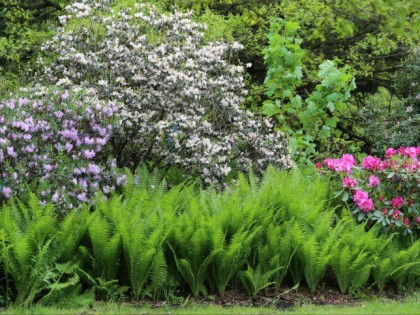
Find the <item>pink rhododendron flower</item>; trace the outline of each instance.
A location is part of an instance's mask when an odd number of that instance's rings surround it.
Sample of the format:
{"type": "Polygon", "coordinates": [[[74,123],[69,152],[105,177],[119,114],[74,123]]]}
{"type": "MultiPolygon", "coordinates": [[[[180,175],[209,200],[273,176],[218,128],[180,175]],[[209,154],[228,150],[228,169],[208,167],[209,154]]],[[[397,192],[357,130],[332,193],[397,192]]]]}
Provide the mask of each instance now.
{"type": "Polygon", "coordinates": [[[389,163],[386,161],[382,162],[381,162],[379,166],[379,170],[383,171],[384,170],[385,170],[389,167],[389,163]]]}
{"type": "Polygon", "coordinates": [[[398,152],[393,148],[389,148],[386,150],[385,157],[386,158],[388,158],[396,154],[398,152]]]}
{"type": "Polygon", "coordinates": [[[333,170],[335,171],[336,169],[337,160],[336,159],[328,158],[324,160],[324,164],[328,169],[333,170]]]}
{"type": "Polygon", "coordinates": [[[354,188],[358,183],[358,181],[357,180],[350,177],[345,177],[344,179],[343,177],[342,183],[344,188],[354,188]]]}
{"type": "Polygon", "coordinates": [[[380,182],[379,178],[373,175],[372,174],[369,178],[369,182],[368,186],[372,188],[377,186],[381,183],[380,182]]]}
{"type": "Polygon", "coordinates": [[[369,170],[373,171],[379,168],[382,162],[380,158],[376,158],[369,155],[370,156],[365,157],[362,162],[362,167],[369,170]]]}
{"type": "Polygon", "coordinates": [[[384,208],[383,211],[384,216],[387,217],[388,217],[388,208],[384,208]]]}
{"type": "Polygon", "coordinates": [[[394,210],[393,215],[392,213],[392,218],[395,220],[399,220],[400,216],[400,211],[398,210],[394,210]]]}
{"type": "Polygon", "coordinates": [[[348,174],[350,174],[356,162],[355,161],[354,157],[350,154],[343,154],[342,158],[341,159],[341,168],[348,174]]]}
{"type": "Polygon", "coordinates": [[[364,191],[358,190],[357,189],[353,196],[353,200],[356,204],[362,211],[363,212],[368,212],[373,210],[374,206],[372,199],[370,199],[368,193],[364,191]]]}
{"type": "Polygon", "coordinates": [[[405,217],[403,221],[404,225],[409,225],[409,220],[406,216],[406,219],[405,217]]]}
{"type": "Polygon", "coordinates": [[[420,216],[418,216],[417,219],[417,223],[420,224],[420,216]]]}
{"type": "Polygon", "coordinates": [[[403,166],[406,169],[410,172],[415,173],[416,173],[419,168],[420,170],[420,164],[419,160],[415,157],[413,157],[409,160],[404,161],[403,166]]]}
{"type": "Polygon", "coordinates": [[[397,150],[399,154],[404,155],[405,153],[405,147],[402,146],[397,149],[397,150]]]}
{"type": "Polygon", "coordinates": [[[404,151],[404,155],[408,157],[414,158],[416,157],[418,152],[417,153],[417,148],[415,147],[406,147],[404,151]]]}
{"type": "Polygon", "coordinates": [[[337,172],[341,172],[344,171],[348,174],[350,174],[355,164],[355,160],[353,156],[350,154],[344,154],[341,159],[336,159],[328,158],[324,160],[324,165],[331,170],[333,170],[337,172]]]}
{"type": "Polygon", "coordinates": [[[400,196],[397,196],[395,197],[391,200],[390,205],[395,209],[400,208],[404,203],[404,198],[400,196]]]}

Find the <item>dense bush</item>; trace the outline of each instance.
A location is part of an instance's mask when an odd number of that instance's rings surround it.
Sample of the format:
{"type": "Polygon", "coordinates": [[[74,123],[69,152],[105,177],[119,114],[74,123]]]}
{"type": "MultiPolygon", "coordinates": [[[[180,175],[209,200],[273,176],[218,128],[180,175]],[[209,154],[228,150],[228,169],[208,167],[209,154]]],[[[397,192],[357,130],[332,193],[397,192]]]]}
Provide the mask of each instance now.
{"type": "Polygon", "coordinates": [[[297,36],[298,24],[280,19],[272,22],[269,35],[269,45],[264,51],[264,58],[268,69],[265,81],[266,93],[269,98],[263,105],[263,113],[270,117],[275,116],[280,124],[282,130],[286,131],[290,139],[290,145],[293,158],[300,163],[311,163],[311,157],[321,149],[325,149],[325,145],[329,139],[337,135],[337,126],[350,98],[350,94],[356,87],[354,78],[347,67],[339,69],[333,61],[327,60],[320,64],[318,77],[321,82],[304,98],[297,93],[297,87],[302,84],[302,78],[303,58],[306,52],[301,47],[302,40],[297,36]]]}
{"type": "Polygon", "coordinates": [[[247,292],[251,298],[263,290],[279,290],[282,284],[294,285],[306,283],[313,293],[324,282],[335,284],[344,293],[355,294],[374,284],[381,290],[394,285],[400,291],[411,290],[420,284],[420,240],[404,246],[392,238],[378,233],[378,227],[365,231],[366,225],[358,224],[344,208],[341,220],[327,201],[329,195],[327,182],[318,178],[309,181],[298,172],[282,173],[270,167],[261,181],[252,175],[247,179],[242,175],[235,185],[223,192],[200,190],[195,184],[175,186],[168,191],[166,182],[143,171],[136,177],[128,176],[124,193],[107,199],[98,196],[93,211],[87,207],[71,212],[62,223],[52,215],[52,204],[42,207],[32,194],[28,206],[14,199],[4,205],[0,214],[0,275],[7,280],[0,283],[0,294],[8,294],[11,301],[28,305],[36,301],[46,304],[61,301],[64,293],[82,304],[95,291],[97,298],[119,298],[125,290],[133,299],[164,298],[169,299],[175,295],[194,296],[214,294],[224,295],[227,290],[233,289],[247,292]]]}
{"type": "MultiPolygon", "coordinates": [[[[353,214],[357,217],[358,221],[368,221],[372,223],[377,222],[387,232],[397,231],[405,235],[414,233],[418,237],[420,229],[420,197],[418,188],[420,184],[420,147],[401,147],[397,150],[388,147],[384,160],[370,156],[365,157],[359,166],[352,155],[345,154],[339,159],[327,158],[324,163],[328,171],[333,171],[332,175],[340,180],[341,190],[337,191],[336,196],[342,196],[343,201],[352,200],[351,206],[353,214]]],[[[319,162],[318,167],[322,167],[319,162]]]]}
{"type": "Polygon", "coordinates": [[[208,184],[223,179],[235,169],[243,171],[254,165],[258,171],[271,163],[285,169],[290,166],[286,143],[282,133],[273,131],[270,122],[254,120],[251,113],[240,107],[246,93],[243,76],[244,67],[233,64],[235,53],[242,45],[203,41],[205,26],[191,21],[189,13],[162,14],[152,5],[138,4],[129,9],[113,8],[110,0],[87,0],[73,3],[66,8],[66,15],[59,18],[62,24],[53,38],[43,46],[44,52],[58,56],[55,62],[45,68],[45,77],[49,82],[68,87],[81,86],[89,89],[102,99],[114,99],[123,103],[119,111],[124,127],[113,141],[114,153],[119,166],[127,166],[134,170],[141,163],[149,163],[150,168],[178,166],[186,174],[201,175],[208,184]]]}
{"type": "Polygon", "coordinates": [[[398,101],[394,101],[391,107],[392,94],[383,92],[378,94],[383,97],[372,97],[366,107],[360,110],[361,119],[359,124],[363,129],[365,134],[373,140],[373,148],[379,154],[385,153],[386,148],[391,147],[410,146],[417,145],[420,138],[420,129],[418,128],[420,121],[420,48],[416,48],[412,50],[411,55],[401,63],[399,72],[395,77],[395,89],[398,96],[398,101]],[[380,108],[377,104],[388,100],[389,106],[380,108]]]}
{"type": "MultiPolygon", "coordinates": [[[[375,285],[381,292],[394,285],[399,292],[416,289],[420,284],[419,193],[420,147],[387,149],[385,161],[368,155],[358,167],[353,156],[325,160],[326,172],[340,178],[338,195],[345,201],[352,200],[351,209],[331,201],[330,182],[312,173],[307,178],[299,171],[284,172],[291,166],[287,141],[270,120],[260,120],[243,106],[247,97],[245,68],[237,61],[242,47],[239,43],[211,42],[226,25],[211,34],[206,34],[206,27],[192,20],[192,12],[182,13],[172,8],[170,13],[163,13],[155,6],[134,1],[78,0],[66,7],[55,36],[43,46],[41,84],[54,87],[18,93],[0,101],[0,286],[0,303],[28,306],[32,304],[89,304],[94,298],[110,300],[129,297],[136,300],[170,298],[176,295],[199,297],[216,294],[222,297],[231,289],[247,292],[251,298],[268,289],[279,293],[281,285],[307,285],[312,293],[327,282],[344,293],[355,294],[375,285]],[[206,188],[192,181],[171,188],[154,173],[150,175],[146,169],[164,168],[167,174],[200,175],[206,188]],[[138,173],[122,175],[116,165],[129,167],[138,173]],[[211,184],[230,181],[224,190],[211,184]],[[145,169],[139,170],[139,163],[145,163],[145,169]],[[241,174],[248,170],[249,178],[241,174]]],[[[329,148],[331,137],[349,133],[343,124],[350,108],[347,103],[356,85],[348,67],[338,68],[337,62],[325,61],[320,65],[319,84],[310,81],[312,92],[297,93],[302,84],[303,60],[306,54],[297,35],[297,22],[273,21],[264,55],[268,71],[265,82],[267,99],[262,110],[265,115],[278,118],[278,128],[291,135],[291,151],[299,162],[307,162],[315,150],[329,148]]],[[[41,40],[36,38],[21,47],[13,44],[27,29],[15,30],[12,20],[27,11],[24,1],[9,0],[0,5],[0,16],[7,17],[5,32],[0,31],[6,50],[0,48],[0,72],[7,61],[28,59],[41,40]]],[[[403,141],[416,141],[417,130],[410,131],[412,119],[418,119],[418,50],[408,64],[404,109],[403,130],[411,133],[403,141]]],[[[353,31],[352,21],[343,19],[344,25],[329,32],[353,31]]],[[[62,10],[58,3],[45,0],[45,5],[56,8],[53,16],[62,10]]],[[[289,14],[294,6],[276,4],[273,8],[283,8],[289,14]]],[[[399,141],[397,127],[388,141],[399,141]]],[[[50,35],[42,23],[42,39],[50,35]]],[[[323,32],[313,32],[313,38],[323,38],[323,32]]],[[[208,11],[202,20],[217,16],[208,11]]],[[[268,5],[262,5],[260,15],[267,11],[268,5]]],[[[31,7],[43,6],[43,2],[34,2],[31,7]]],[[[224,20],[219,16],[213,26],[224,20]]],[[[35,15],[22,20],[34,21],[35,15]]],[[[0,87],[8,80],[0,79],[0,87]]]]}
{"type": "Polygon", "coordinates": [[[60,210],[76,207],[83,202],[88,202],[96,192],[101,191],[107,194],[123,183],[123,176],[118,174],[115,163],[108,155],[110,150],[106,148],[118,122],[115,117],[117,106],[112,102],[106,103],[95,98],[86,96],[83,91],[68,91],[60,89],[26,93],[26,98],[22,95],[11,95],[9,99],[0,101],[0,150],[1,202],[15,195],[24,199],[28,192],[28,185],[41,196],[41,204],[52,201],[57,204],[60,210]]]}

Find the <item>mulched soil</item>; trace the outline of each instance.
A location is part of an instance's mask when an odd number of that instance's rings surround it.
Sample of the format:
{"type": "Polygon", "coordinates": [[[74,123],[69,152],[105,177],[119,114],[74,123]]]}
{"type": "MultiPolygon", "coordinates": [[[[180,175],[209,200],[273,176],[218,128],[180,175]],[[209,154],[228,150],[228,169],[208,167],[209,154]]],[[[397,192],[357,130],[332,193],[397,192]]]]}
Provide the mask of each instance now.
{"type": "MultiPolygon", "coordinates": [[[[357,302],[357,299],[341,293],[336,290],[324,289],[318,289],[313,295],[310,291],[308,287],[302,286],[298,288],[293,288],[287,287],[281,288],[278,292],[272,291],[260,294],[253,298],[251,298],[244,292],[234,290],[226,292],[224,297],[215,296],[201,297],[193,300],[195,302],[204,305],[219,305],[225,307],[241,306],[264,307],[275,307],[281,310],[290,309],[304,304],[327,305],[349,305],[357,302]]],[[[163,301],[147,301],[145,303],[153,307],[158,308],[169,304],[163,301]]],[[[185,303],[171,303],[170,305],[174,307],[179,306],[185,303]]]]}

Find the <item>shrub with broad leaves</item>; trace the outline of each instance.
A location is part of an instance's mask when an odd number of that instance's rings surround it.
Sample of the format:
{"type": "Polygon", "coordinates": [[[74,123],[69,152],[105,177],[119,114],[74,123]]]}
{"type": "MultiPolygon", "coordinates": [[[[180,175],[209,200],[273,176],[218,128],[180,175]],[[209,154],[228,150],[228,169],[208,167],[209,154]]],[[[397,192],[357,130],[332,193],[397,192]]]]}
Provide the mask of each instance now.
{"type": "Polygon", "coordinates": [[[54,63],[45,65],[45,80],[69,88],[77,86],[89,89],[102,99],[113,99],[122,103],[119,113],[123,125],[113,140],[113,151],[119,166],[128,166],[133,170],[141,163],[147,163],[150,168],[161,167],[168,169],[174,166],[181,169],[186,175],[200,175],[207,184],[223,180],[234,170],[246,171],[250,166],[256,166],[259,171],[270,163],[282,168],[290,167],[287,144],[282,133],[274,131],[269,120],[262,121],[253,118],[253,114],[241,107],[246,91],[243,77],[244,67],[235,63],[235,54],[242,46],[236,43],[208,42],[204,40],[205,26],[192,21],[189,13],[175,12],[171,14],[163,14],[153,5],[141,4],[126,8],[116,8],[111,0],[85,0],[74,2],[65,9],[66,15],[60,17],[61,26],[52,40],[42,47],[46,53],[58,56],[54,63]]]}
{"type": "Polygon", "coordinates": [[[336,196],[342,196],[343,201],[351,200],[352,213],[357,217],[358,221],[371,221],[382,225],[385,231],[398,231],[405,235],[413,234],[413,231],[418,237],[420,230],[420,163],[419,159],[420,153],[420,147],[400,147],[399,149],[387,148],[384,160],[371,156],[364,157],[361,164],[357,165],[353,155],[345,154],[339,159],[328,158],[324,162],[324,168],[319,162],[316,167],[324,173],[328,173],[339,180],[342,189],[336,192],[336,196]]]}
{"type": "Polygon", "coordinates": [[[100,190],[107,194],[123,183],[124,175],[118,175],[115,161],[109,158],[107,148],[112,134],[119,120],[114,117],[117,110],[116,104],[112,102],[104,102],[92,97],[86,96],[83,91],[69,91],[59,89],[38,92],[22,97],[11,95],[10,99],[0,100],[0,172],[1,184],[0,203],[14,195],[25,196],[30,188],[35,191],[41,196],[42,205],[48,201],[53,201],[63,210],[71,208],[75,205],[84,202],[88,202],[94,194],[100,190]]]}

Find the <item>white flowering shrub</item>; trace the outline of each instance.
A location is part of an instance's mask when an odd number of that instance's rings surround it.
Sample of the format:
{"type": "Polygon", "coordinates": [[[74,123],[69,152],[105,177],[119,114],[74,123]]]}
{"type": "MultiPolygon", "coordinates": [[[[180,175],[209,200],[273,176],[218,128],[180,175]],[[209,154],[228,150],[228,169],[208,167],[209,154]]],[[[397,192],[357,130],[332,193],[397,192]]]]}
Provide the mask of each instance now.
{"type": "Polygon", "coordinates": [[[207,183],[223,180],[234,168],[241,171],[255,165],[259,171],[270,163],[285,169],[291,165],[283,133],[273,131],[269,121],[259,121],[253,118],[253,114],[240,107],[246,92],[243,77],[244,68],[233,63],[234,53],[242,47],[238,43],[211,42],[207,43],[203,40],[205,27],[192,21],[189,13],[176,12],[172,14],[162,14],[152,5],[136,4],[135,8],[115,9],[111,0],[83,0],[74,2],[65,9],[66,15],[60,17],[61,26],[52,40],[46,43],[42,49],[57,56],[55,63],[45,65],[45,78],[50,82],[70,89],[75,86],[87,88],[101,98],[115,100],[123,104],[119,113],[123,127],[113,139],[113,154],[117,159],[119,166],[129,166],[132,170],[140,163],[147,162],[150,167],[180,167],[186,174],[202,176],[207,183]]]}

